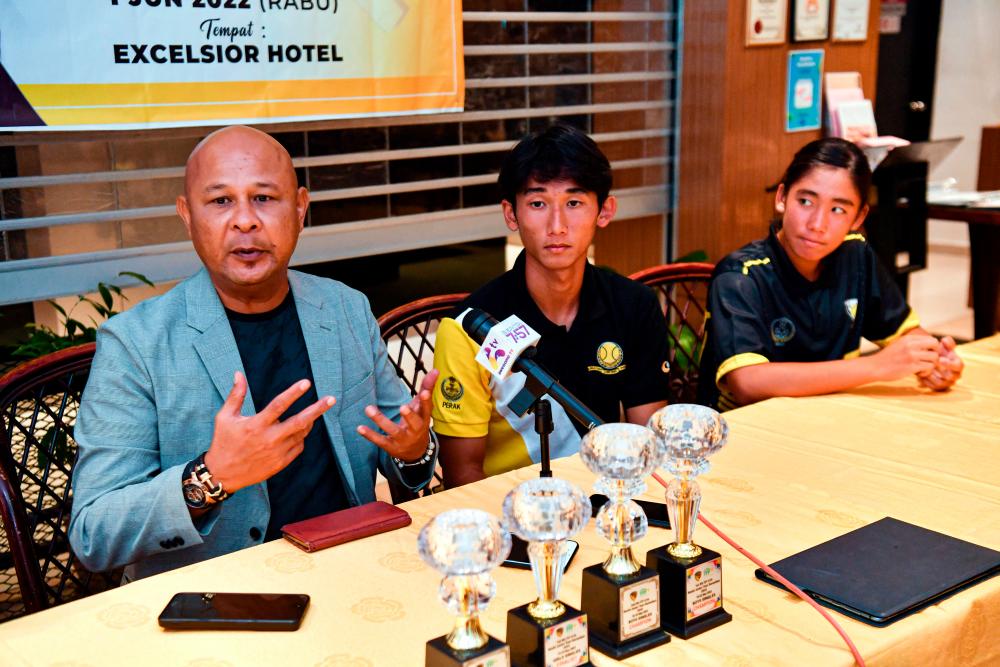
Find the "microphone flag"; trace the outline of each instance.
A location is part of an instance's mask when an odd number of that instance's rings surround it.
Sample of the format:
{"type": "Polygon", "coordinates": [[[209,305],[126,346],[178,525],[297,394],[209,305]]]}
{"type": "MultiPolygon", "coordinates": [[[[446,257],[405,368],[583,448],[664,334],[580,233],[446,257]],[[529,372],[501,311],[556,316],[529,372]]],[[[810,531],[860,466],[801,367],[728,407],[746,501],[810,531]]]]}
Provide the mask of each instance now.
{"type": "MultiPolygon", "coordinates": [[[[476,354],[476,361],[498,380],[506,380],[514,370],[514,363],[525,350],[538,344],[542,336],[516,315],[512,315],[506,319],[493,325],[486,334],[476,354]]],[[[466,317],[473,308],[468,308],[456,319],[460,325],[466,317]]]]}
{"type": "Polygon", "coordinates": [[[514,314],[491,327],[485,337],[475,358],[478,363],[485,368],[498,380],[503,380],[510,376],[513,371],[514,363],[527,348],[535,346],[540,339],[540,335],[514,314]]]}

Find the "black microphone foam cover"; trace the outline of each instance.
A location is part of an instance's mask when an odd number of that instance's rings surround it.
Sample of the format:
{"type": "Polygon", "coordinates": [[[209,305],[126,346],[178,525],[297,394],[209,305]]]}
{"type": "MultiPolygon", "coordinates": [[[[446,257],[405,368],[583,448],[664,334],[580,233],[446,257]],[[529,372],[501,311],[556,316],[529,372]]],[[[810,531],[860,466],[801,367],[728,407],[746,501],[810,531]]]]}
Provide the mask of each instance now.
{"type": "Polygon", "coordinates": [[[465,332],[477,343],[482,344],[489,330],[499,322],[483,310],[476,308],[470,308],[466,313],[462,321],[462,326],[465,332]]]}

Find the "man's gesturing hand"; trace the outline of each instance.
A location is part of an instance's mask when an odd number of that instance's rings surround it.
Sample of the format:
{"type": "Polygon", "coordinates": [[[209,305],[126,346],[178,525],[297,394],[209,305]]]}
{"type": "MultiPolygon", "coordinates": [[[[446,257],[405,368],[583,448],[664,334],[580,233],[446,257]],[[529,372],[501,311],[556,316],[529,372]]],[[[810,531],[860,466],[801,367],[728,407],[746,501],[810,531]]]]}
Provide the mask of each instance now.
{"type": "Polygon", "coordinates": [[[278,420],[293,403],[307,391],[310,385],[308,380],[299,381],[274,398],[262,411],[252,417],[243,417],[240,412],[247,390],[247,383],[243,374],[237,371],[234,376],[234,384],[224,404],[216,415],[213,439],[205,458],[206,467],[227,493],[231,494],[242,488],[264,481],[283,469],[303,451],[304,441],[316,419],[336,402],[328,395],[283,421],[278,420]]]}
{"type": "Polygon", "coordinates": [[[414,461],[422,456],[427,448],[429,437],[429,427],[431,411],[431,397],[439,372],[435,368],[422,379],[420,391],[410,402],[400,407],[400,421],[396,424],[372,405],[366,406],[365,413],[386,435],[381,434],[366,426],[357,426],[358,433],[393,456],[405,461],[414,461]]]}

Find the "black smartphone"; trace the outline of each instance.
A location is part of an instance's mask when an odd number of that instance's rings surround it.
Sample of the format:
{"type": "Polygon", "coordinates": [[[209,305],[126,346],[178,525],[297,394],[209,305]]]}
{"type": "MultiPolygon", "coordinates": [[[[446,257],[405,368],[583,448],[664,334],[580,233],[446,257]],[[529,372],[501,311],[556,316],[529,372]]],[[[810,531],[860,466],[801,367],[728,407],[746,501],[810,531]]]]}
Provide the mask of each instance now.
{"type": "MultiPolygon", "coordinates": [[[[515,535],[511,535],[512,541],[512,548],[508,558],[501,564],[504,566],[525,569],[530,569],[530,563],[527,550],[528,543],[515,535]]],[[[567,540],[567,549],[564,555],[563,572],[567,570],[574,557],[579,547],[578,543],[572,540],[567,540]]]]}
{"type": "Polygon", "coordinates": [[[172,629],[249,630],[292,631],[299,628],[304,613],[309,604],[310,598],[304,594],[210,593],[183,592],[175,594],[160,614],[158,620],[161,627],[172,629]]]}
{"type": "MultiPolygon", "coordinates": [[[[649,525],[664,528],[670,528],[670,524],[665,504],[661,503],[637,499],[633,499],[643,510],[646,515],[649,525]]],[[[596,517],[600,509],[609,499],[603,494],[594,494],[589,497],[592,505],[592,516],[596,517]]]]}

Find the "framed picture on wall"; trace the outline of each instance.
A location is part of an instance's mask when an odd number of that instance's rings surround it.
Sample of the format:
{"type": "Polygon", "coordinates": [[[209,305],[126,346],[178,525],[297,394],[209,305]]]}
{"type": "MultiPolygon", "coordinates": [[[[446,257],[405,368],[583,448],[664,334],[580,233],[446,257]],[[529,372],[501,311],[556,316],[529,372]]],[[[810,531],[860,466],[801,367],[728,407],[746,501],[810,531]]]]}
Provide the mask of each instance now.
{"type": "Polygon", "coordinates": [[[788,0],[747,0],[746,46],[782,44],[786,42],[788,0]]]}
{"type": "Polygon", "coordinates": [[[827,40],[829,36],[830,0],[792,0],[792,42],[827,40]]]}
{"type": "Polygon", "coordinates": [[[833,19],[832,40],[837,41],[865,41],[867,37],[869,10],[869,0],[835,0],[833,11],[833,19]]]}

